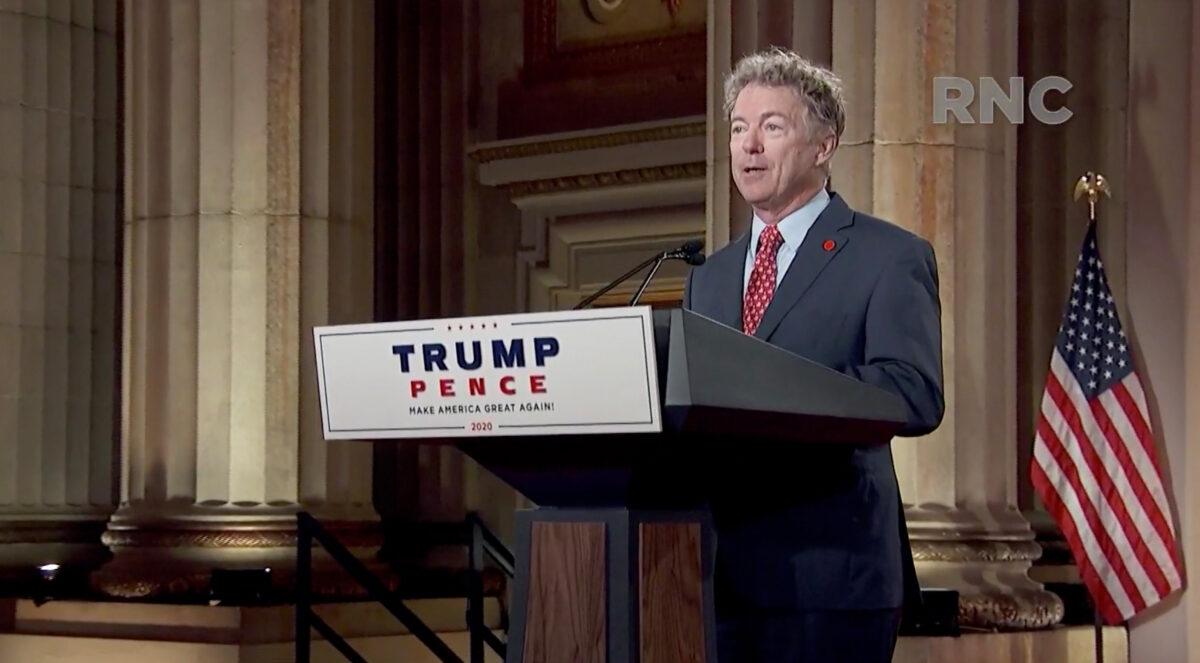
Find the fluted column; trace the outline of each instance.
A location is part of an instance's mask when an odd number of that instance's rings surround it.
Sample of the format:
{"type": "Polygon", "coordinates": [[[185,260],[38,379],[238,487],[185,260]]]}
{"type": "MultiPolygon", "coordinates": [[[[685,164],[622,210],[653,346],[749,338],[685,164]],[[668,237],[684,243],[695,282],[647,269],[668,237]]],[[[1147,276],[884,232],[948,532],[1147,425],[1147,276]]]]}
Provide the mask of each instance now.
{"type": "Polygon", "coordinates": [[[1081,583],[1062,533],[1034,497],[1028,471],[1032,454],[1032,441],[1051,355],[1087,223],[1087,203],[1073,201],[1070,194],[1076,180],[1087,170],[1102,173],[1112,185],[1112,195],[1099,208],[1101,219],[1097,229],[1106,272],[1123,320],[1129,321],[1126,292],[1126,208],[1131,188],[1127,171],[1128,135],[1130,6],[1126,0],[1069,0],[1055,3],[1024,3],[1019,6],[1021,34],[1021,74],[1027,82],[1049,75],[1063,76],[1074,84],[1067,96],[1051,95],[1051,107],[1064,103],[1074,113],[1069,122],[1053,126],[1031,121],[1018,127],[1017,283],[1018,301],[1018,438],[1019,503],[1036,530],[1044,553],[1034,569],[1034,577],[1048,581],[1081,583]],[[1064,33],[1054,27],[1073,26],[1064,33]]]}
{"type": "Polygon", "coordinates": [[[370,448],[357,443],[327,444],[321,439],[311,344],[312,325],[371,320],[372,2],[301,2],[297,0],[176,0],[172,2],[130,2],[126,8],[126,171],[121,504],[104,537],[116,558],[92,579],[100,590],[124,597],[203,591],[212,569],[244,566],[286,569],[295,552],[294,515],[301,508],[338,522],[354,544],[367,544],[372,521],[370,448]]]}
{"type": "Polygon", "coordinates": [[[1017,507],[1016,353],[1015,127],[997,112],[995,124],[933,124],[931,106],[933,77],[951,75],[967,78],[978,87],[981,77],[992,77],[1003,86],[1017,73],[1017,8],[1015,3],[958,2],[939,0],[897,3],[884,1],[834,5],[833,65],[846,79],[851,107],[843,152],[834,159],[835,183],[855,208],[870,210],[929,239],[938,253],[947,413],[940,429],[923,439],[897,439],[892,443],[918,571],[924,586],[951,587],[960,591],[960,621],[974,625],[1024,628],[1049,625],[1061,619],[1062,603],[1027,577],[1029,566],[1041,553],[1030,527],[1017,507]]]}
{"type": "Polygon", "coordinates": [[[0,577],[7,582],[29,577],[37,564],[61,563],[64,573],[84,573],[103,557],[99,536],[114,505],[114,386],[116,347],[117,83],[116,0],[81,3],[0,2],[0,504],[0,577]]]}

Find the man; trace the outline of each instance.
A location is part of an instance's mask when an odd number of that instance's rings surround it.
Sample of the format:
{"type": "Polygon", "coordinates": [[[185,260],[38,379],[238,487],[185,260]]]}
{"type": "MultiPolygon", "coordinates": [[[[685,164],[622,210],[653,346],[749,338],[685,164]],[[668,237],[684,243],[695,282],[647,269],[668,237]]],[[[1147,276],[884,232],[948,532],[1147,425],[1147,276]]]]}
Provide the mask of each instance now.
{"type": "MultiPolygon", "coordinates": [[[[900,396],[907,406],[907,423],[901,435],[920,435],[936,429],[942,417],[940,310],[935,259],[930,243],[894,225],[853,210],[837,194],[827,192],[829,165],[844,127],[845,110],[839,79],[791,52],[776,50],[744,57],[726,81],[726,106],[731,122],[730,154],[735,184],[754,212],[751,230],[715,254],[688,276],[684,307],[900,396]]],[[[903,603],[918,592],[890,446],[808,445],[784,459],[754,453],[740,462],[721,461],[712,504],[716,535],[716,598],[719,663],[890,662],[903,603]]]]}

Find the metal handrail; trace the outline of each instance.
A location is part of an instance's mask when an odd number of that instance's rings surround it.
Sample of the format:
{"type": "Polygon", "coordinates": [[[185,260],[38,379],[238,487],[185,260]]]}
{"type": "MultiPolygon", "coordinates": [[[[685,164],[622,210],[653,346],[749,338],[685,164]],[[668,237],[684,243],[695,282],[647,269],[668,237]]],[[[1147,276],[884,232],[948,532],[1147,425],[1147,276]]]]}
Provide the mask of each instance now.
{"type": "Polygon", "coordinates": [[[315,540],[367,591],[368,597],[382,605],[443,663],[464,663],[447,644],[377,578],[313,517],[304,511],[297,514],[297,602],[295,619],[296,631],[296,663],[311,663],[311,630],[315,629],[352,663],[365,663],[365,659],[312,609],[312,545],[315,540]]]}
{"type": "Polygon", "coordinates": [[[515,559],[512,553],[484,523],[477,513],[472,512],[467,515],[466,522],[470,529],[469,555],[470,581],[466,619],[470,638],[470,663],[482,663],[484,659],[483,645],[487,645],[503,659],[507,657],[507,644],[499,639],[484,623],[483,612],[483,592],[482,575],[486,556],[490,557],[509,578],[515,577],[515,559]]]}

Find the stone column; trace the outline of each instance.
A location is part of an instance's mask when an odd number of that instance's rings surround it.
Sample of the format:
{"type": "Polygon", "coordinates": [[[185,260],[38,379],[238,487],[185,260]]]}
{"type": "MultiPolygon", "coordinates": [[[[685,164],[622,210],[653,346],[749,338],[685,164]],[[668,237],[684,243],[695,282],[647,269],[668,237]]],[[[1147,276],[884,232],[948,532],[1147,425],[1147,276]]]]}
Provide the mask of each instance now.
{"type": "Polygon", "coordinates": [[[937,252],[940,271],[947,413],[939,430],[923,439],[896,439],[893,446],[918,572],[925,587],[950,587],[960,591],[960,622],[976,626],[1014,628],[1045,627],[1061,619],[1062,603],[1027,576],[1031,562],[1042,553],[1017,505],[1016,394],[1015,127],[998,114],[994,124],[933,124],[932,119],[932,78],[952,74],[975,82],[988,75],[1004,84],[1017,73],[1017,8],[1015,4],[934,0],[898,3],[881,0],[872,7],[864,3],[834,5],[833,66],[846,80],[851,108],[843,151],[834,161],[835,182],[853,207],[872,211],[931,240],[937,252]]]}
{"type": "Polygon", "coordinates": [[[0,578],[9,585],[34,576],[37,564],[60,563],[63,574],[84,574],[104,558],[99,536],[114,505],[114,389],[116,348],[117,82],[116,0],[83,3],[0,2],[0,368],[0,555],[0,578]]]}
{"type": "Polygon", "coordinates": [[[1101,172],[1113,186],[1112,196],[1098,206],[1100,251],[1121,316],[1128,328],[1125,231],[1130,183],[1127,176],[1129,80],[1129,2],[1122,0],[1069,0],[1055,3],[1024,3],[1019,6],[1020,40],[1020,72],[1028,84],[1044,76],[1063,76],[1074,85],[1066,95],[1052,94],[1048,100],[1051,109],[1064,104],[1074,113],[1068,122],[1052,126],[1031,120],[1018,127],[1017,203],[1018,323],[1018,502],[1037,533],[1044,552],[1031,574],[1038,580],[1081,583],[1068,548],[1056,524],[1036,500],[1029,477],[1034,432],[1051,355],[1087,223],[1087,202],[1072,200],[1071,189],[1085,171],[1101,172]],[[1069,24],[1067,32],[1055,29],[1069,24]]]}
{"type": "Polygon", "coordinates": [[[372,2],[273,0],[129,2],[125,14],[126,169],[121,504],[103,537],[116,556],[92,581],[104,593],[129,597],[204,592],[212,568],[269,567],[286,569],[294,555],[296,510],[307,509],[339,526],[353,545],[369,544],[373,520],[370,447],[356,443],[328,444],[321,439],[312,366],[311,326],[372,319],[372,2]]]}

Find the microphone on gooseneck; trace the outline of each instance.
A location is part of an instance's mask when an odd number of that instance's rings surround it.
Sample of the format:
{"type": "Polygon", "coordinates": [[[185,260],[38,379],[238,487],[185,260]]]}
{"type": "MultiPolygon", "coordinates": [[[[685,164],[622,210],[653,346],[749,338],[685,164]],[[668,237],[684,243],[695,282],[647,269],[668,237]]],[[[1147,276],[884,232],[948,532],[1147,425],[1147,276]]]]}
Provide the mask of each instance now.
{"type": "Polygon", "coordinates": [[[686,242],[678,248],[662,252],[644,261],[577,304],[572,310],[583,309],[590,305],[600,297],[648,266],[654,265],[631,300],[629,306],[636,305],[650,281],[654,276],[661,264],[667,260],[682,260],[694,266],[703,264],[706,258],[703,253],[704,243],[702,239],[694,239],[686,242]]]}
{"type": "Polygon", "coordinates": [[[706,258],[702,251],[704,247],[704,241],[699,239],[694,239],[686,242],[678,248],[668,253],[668,258],[682,259],[689,264],[695,266],[701,265],[705,262],[706,258]]]}

